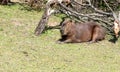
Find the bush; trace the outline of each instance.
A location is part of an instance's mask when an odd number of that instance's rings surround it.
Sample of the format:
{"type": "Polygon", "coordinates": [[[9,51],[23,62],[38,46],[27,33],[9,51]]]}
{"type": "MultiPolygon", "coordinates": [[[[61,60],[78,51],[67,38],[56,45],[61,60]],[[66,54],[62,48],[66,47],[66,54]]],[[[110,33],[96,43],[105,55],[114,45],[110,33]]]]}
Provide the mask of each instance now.
{"type": "Polygon", "coordinates": [[[46,0],[29,0],[28,3],[29,6],[34,9],[39,10],[44,9],[46,2],[46,0]]]}
{"type": "Polygon", "coordinates": [[[9,0],[0,0],[0,4],[5,5],[6,5],[11,1],[9,0]]]}

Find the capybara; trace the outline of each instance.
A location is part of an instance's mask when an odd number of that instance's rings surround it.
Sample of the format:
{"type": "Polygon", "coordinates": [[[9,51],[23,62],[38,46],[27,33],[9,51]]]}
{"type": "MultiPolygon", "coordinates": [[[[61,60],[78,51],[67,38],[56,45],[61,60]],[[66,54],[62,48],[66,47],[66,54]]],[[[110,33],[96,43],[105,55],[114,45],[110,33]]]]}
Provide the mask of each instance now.
{"type": "Polygon", "coordinates": [[[94,22],[81,23],[77,22],[77,23],[72,20],[65,19],[61,24],[60,33],[61,31],[61,40],[60,38],[59,43],[74,43],[89,42],[91,43],[96,42],[102,40],[105,38],[106,30],[101,26],[94,22]]]}

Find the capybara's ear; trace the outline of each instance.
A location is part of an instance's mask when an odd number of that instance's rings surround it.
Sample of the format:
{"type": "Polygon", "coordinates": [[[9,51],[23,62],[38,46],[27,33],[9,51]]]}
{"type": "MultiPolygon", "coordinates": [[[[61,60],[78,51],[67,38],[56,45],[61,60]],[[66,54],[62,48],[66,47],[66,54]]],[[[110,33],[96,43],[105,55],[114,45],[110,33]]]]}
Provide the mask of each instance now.
{"type": "Polygon", "coordinates": [[[69,20],[69,22],[74,23],[76,21],[73,20],[69,20]]]}
{"type": "Polygon", "coordinates": [[[69,20],[69,22],[72,22],[72,20],[69,20]]]}
{"type": "Polygon", "coordinates": [[[72,20],[72,23],[75,23],[75,20],[72,20]]]}

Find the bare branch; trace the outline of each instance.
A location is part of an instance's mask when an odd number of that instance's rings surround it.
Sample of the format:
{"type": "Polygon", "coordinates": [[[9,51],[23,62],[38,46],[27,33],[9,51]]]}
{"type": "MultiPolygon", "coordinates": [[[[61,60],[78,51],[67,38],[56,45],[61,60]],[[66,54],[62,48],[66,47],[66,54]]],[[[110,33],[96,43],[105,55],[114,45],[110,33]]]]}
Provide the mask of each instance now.
{"type": "Polygon", "coordinates": [[[108,4],[106,1],[107,0],[103,0],[109,9],[112,11],[113,15],[113,16],[115,19],[116,21],[118,19],[117,16],[110,6],[108,4]]]}
{"type": "Polygon", "coordinates": [[[72,0],[72,4],[73,3],[83,6],[91,6],[88,4],[81,4],[74,0],[72,0]]]}
{"type": "Polygon", "coordinates": [[[85,15],[92,16],[102,17],[105,16],[97,13],[96,13],[90,13],[92,14],[87,14],[85,15]]]}
{"type": "Polygon", "coordinates": [[[71,9],[66,7],[66,6],[61,3],[60,4],[61,8],[62,7],[68,11],[72,13],[73,13],[78,16],[87,17],[91,19],[96,21],[100,21],[110,25],[112,24],[108,22],[99,18],[94,18],[90,16],[82,14],[72,10],[71,9]]]}
{"type": "Polygon", "coordinates": [[[119,16],[118,17],[120,22],[120,10],[119,12],[119,16]]]}
{"type": "Polygon", "coordinates": [[[91,1],[89,0],[85,0],[90,4],[88,5],[92,6],[91,1]]]}
{"type": "Polygon", "coordinates": [[[102,12],[104,11],[99,10],[93,6],[90,0],[88,0],[86,1],[90,4],[81,4],[77,2],[74,0],[73,1],[74,3],[84,6],[89,6],[95,10],[95,12],[106,15],[112,15],[112,13],[102,12]]]}
{"type": "Polygon", "coordinates": [[[52,3],[50,2],[54,3],[60,2],[58,3],[60,3],[64,0],[48,0],[47,3],[52,3]]]}
{"type": "Polygon", "coordinates": [[[46,3],[46,7],[43,15],[42,16],[41,20],[39,21],[38,25],[35,30],[35,35],[40,35],[43,31],[45,27],[45,26],[48,22],[50,15],[56,11],[54,9],[53,11],[50,7],[50,4],[53,3],[54,0],[49,0],[47,4],[46,3]]]}

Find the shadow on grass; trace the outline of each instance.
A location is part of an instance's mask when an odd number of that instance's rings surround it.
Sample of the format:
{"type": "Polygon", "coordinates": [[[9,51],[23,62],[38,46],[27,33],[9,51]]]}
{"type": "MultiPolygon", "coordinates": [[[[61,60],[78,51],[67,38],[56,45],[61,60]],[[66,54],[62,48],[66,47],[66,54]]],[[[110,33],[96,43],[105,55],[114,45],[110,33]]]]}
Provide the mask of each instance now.
{"type": "MultiPolygon", "coordinates": [[[[112,34],[113,38],[109,40],[109,42],[116,43],[118,41],[119,35],[117,38],[114,34],[113,36],[112,34]]],[[[120,36],[120,31],[119,34],[120,36]]]]}
{"type": "Polygon", "coordinates": [[[112,39],[109,40],[109,42],[116,43],[118,40],[119,39],[115,37],[115,34],[112,39]]]}

